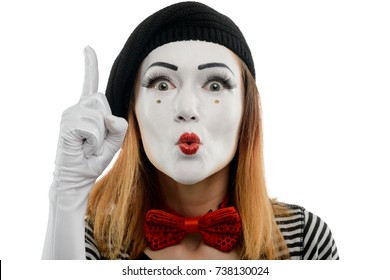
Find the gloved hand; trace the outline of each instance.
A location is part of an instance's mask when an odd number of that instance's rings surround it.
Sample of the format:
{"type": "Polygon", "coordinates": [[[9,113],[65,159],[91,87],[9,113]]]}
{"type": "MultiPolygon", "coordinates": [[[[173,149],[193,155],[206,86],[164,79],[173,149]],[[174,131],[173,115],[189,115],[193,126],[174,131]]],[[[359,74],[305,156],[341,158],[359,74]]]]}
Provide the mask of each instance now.
{"type": "Polygon", "coordinates": [[[85,72],[83,89],[81,97],[78,103],[64,111],[61,122],[55,165],[54,177],[49,194],[49,218],[42,259],[85,259],[85,245],[84,238],[85,226],[84,222],[89,192],[97,179],[105,169],[121,146],[127,129],[127,123],[125,119],[113,116],[106,98],[103,94],[97,93],[98,87],[98,70],[96,54],[91,47],[86,47],[84,51],[85,61],[85,72]]]}

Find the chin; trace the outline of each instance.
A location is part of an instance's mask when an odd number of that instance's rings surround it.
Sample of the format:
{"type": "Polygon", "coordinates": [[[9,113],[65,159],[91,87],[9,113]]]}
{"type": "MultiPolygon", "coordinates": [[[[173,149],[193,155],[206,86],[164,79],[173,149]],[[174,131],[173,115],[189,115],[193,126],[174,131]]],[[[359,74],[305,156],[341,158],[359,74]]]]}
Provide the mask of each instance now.
{"type": "Polygon", "coordinates": [[[166,169],[166,174],[170,177],[175,181],[181,184],[186,185],[193,185],[200,182],[205,179],[212,174],[210,169],[204,161],[194,158],[190,159],[192,160],[186,159],[187,160],[182,160],[173,165],[172,165],[170,169],[166,169]]]}
{"type": "Polygon", "coordinates": [[[202,181],[207,178],[210,174],[206,174],[205,172],[197,172],[191,171],[193,172],[188,172],[188,170],[184,171],[185,170],[181,170],[181,172],[176,172],[170,176],[172,179],[181,184],[186,185],[194,185],[202,181]]]}
{"type": "Polygon", "coordinates": [[[185,174],[183,177],[183,173],[181,176],[172,176],[171,178],[175,181],[181,184],[186,185],[193,185],[200,182],[206,178],[205,176],[197,176],[194,174],[185,174]]]}

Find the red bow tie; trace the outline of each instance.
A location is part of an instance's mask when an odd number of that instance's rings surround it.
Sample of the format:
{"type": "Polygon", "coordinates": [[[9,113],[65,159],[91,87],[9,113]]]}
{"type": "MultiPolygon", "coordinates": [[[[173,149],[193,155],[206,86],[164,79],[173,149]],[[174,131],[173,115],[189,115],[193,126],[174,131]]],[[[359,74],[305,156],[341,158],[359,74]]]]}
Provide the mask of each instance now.
{"type": "Polygon", "coordinates": [[[193,218],[186,218],[174,215],[161,210],[151,210],[147,212],[144,224],[144,229],[148,244],[152,250],[158,250],[180,243],[184,238],[187,233],[200,233],[204,243],[221,251],[230,252],[237,243],[237,239],[241,236],[241,220],[237,210],[233,207],[226,207],[206,214],[202,216],[193,218]]]}

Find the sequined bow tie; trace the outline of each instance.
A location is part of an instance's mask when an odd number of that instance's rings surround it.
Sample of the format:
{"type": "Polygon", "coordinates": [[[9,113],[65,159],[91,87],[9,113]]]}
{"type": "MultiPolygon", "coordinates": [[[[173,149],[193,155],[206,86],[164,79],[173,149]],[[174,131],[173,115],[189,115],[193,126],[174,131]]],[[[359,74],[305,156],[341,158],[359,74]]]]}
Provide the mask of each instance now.
{"type": "Polygon", "coordinates": [[[224,252],[228,252],[232,250],[241,234],[241,220],[237,210],[233,207],[226,207],[206,214],[202,216],[193,218],[187,218],[179,216],[160,210],[151,210],[146,214],[146,218],[144,224],[144,229],[148,244],[152,250],[158,250],[180,243],[188,233],[200,233],[204,243],[217,249],[224,252]]]}

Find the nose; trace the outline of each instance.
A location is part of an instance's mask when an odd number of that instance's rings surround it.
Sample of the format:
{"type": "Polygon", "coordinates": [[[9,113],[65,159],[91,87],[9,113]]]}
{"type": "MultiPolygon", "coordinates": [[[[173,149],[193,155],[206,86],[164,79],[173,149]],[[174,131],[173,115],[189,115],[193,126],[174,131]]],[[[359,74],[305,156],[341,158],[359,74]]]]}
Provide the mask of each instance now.
{"type": "Polygon", "coordinates": [[[178,95],[182,95],[177,97],[176,102],[174,118],[176,122],[198,122],[199,120],[199,114],[197,109],[197,105],[198,101],[194,93],[182,93],[178,95]]]}
{"type": "Polygon", "coordinates": [[[181,111],[176,114],[175,115],[175,121],[178,122],[197,122],[199,119],[199,117],[197,113],[193,112],[189,111],[191,110],[186,111],[182,110],[184,111],[181,111]]]}

